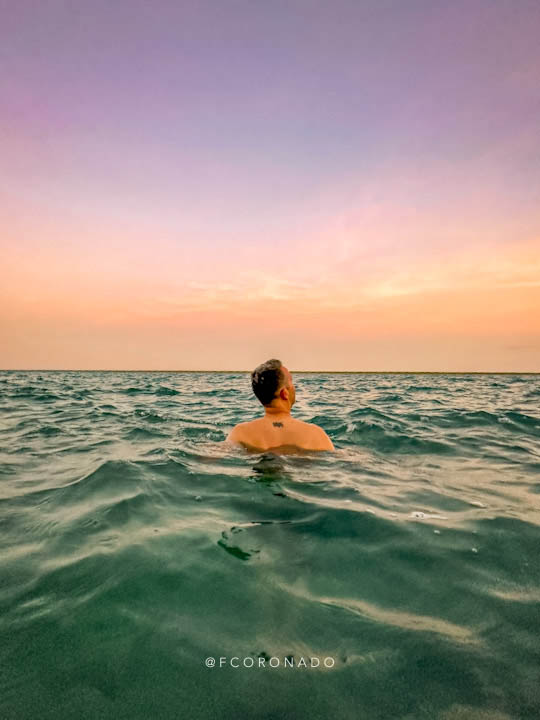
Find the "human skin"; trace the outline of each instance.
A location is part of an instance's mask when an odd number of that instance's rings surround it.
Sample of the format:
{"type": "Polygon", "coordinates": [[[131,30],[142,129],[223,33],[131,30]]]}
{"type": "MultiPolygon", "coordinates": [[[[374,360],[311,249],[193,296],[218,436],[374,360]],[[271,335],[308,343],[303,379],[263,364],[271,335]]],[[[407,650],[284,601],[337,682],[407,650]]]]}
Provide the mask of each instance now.
{"type": "Polygon", "coordinates": [[[307,451],[318,451],[335,450],[333,443],[326,433],[320,426],[295,419],[291,415],[291,409],[295,402],[296,396],[292,375],[286,367],[282,365],[282,370],[285,377],[284,383],[279,387],[272,401],[269,405],[264,406],[264,416],[251,421],[238,424],[231,431],[226,439],[227,442],[243,446],[247,449],[257,451],[277,450],[289,452],[295,448],[307,451]]]}

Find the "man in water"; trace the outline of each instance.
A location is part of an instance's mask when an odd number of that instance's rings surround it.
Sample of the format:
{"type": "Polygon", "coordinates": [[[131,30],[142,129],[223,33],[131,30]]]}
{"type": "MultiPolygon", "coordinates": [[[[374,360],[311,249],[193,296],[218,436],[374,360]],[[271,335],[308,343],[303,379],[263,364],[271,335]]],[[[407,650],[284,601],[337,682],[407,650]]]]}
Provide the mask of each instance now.
{"type": "Polygon", "coordinates": [[[271,359],[257,367],[251,374],[252,390],[265,408],[265,416],[258,419],[236,425],[229,434],[226,441],[241,445],[251,450],[264,451],[279,448],[288,449],[297,448],[303,450],[314,451],[335,450],[332,441],[321,427],[292,418],[290,412],[295,400],[295,390],[291,374],[287,368],[278,359],[271,359]]]}

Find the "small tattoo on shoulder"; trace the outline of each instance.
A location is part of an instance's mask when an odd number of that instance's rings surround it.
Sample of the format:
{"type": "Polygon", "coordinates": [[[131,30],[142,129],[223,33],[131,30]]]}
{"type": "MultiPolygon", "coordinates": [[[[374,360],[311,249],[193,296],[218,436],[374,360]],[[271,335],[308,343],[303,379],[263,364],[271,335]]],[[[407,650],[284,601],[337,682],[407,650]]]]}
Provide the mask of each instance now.
{"type": "Polygon", "coordinates": [[[273,426],[278,427],[283,427],[283,423],[281,422],[273,422],[273,426]]]}

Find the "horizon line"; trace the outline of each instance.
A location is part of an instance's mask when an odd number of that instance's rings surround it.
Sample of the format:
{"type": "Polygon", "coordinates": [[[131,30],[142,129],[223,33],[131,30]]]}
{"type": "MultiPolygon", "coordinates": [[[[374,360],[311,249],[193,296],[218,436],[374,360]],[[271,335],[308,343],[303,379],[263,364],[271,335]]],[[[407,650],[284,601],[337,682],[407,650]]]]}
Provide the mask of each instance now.
{"type": "MultiPolygon", "coordinates": [[[[456,375],[540,375],[540,371],[451,371],[439,370],[435,371],[421,370],[295,370],[291,369],[291,373],[310,374],[433,374],[456,375]]],[[[196,370],[192,369],[182,370],[162,369],[158,370],[134,369],[103,369],[55,368],[51,369],[33,368],[0,368],[0,372],[112,372],[116,373],[125,372],[150,373],[226,373],[230,374],[241,373],[251,373],[253,370],[196,370]]]]}

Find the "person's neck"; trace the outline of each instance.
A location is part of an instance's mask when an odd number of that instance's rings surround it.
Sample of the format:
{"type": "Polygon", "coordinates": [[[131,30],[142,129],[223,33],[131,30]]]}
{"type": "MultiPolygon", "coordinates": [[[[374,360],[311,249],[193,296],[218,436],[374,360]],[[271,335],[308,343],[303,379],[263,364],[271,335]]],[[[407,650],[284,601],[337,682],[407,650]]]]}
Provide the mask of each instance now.
{"type": "Polygon", "coordinates": [[[265,416],[277,417],[278,416],[290,416],[290,408],[274,407],[270,406],[265,408],[265,416]]]}

